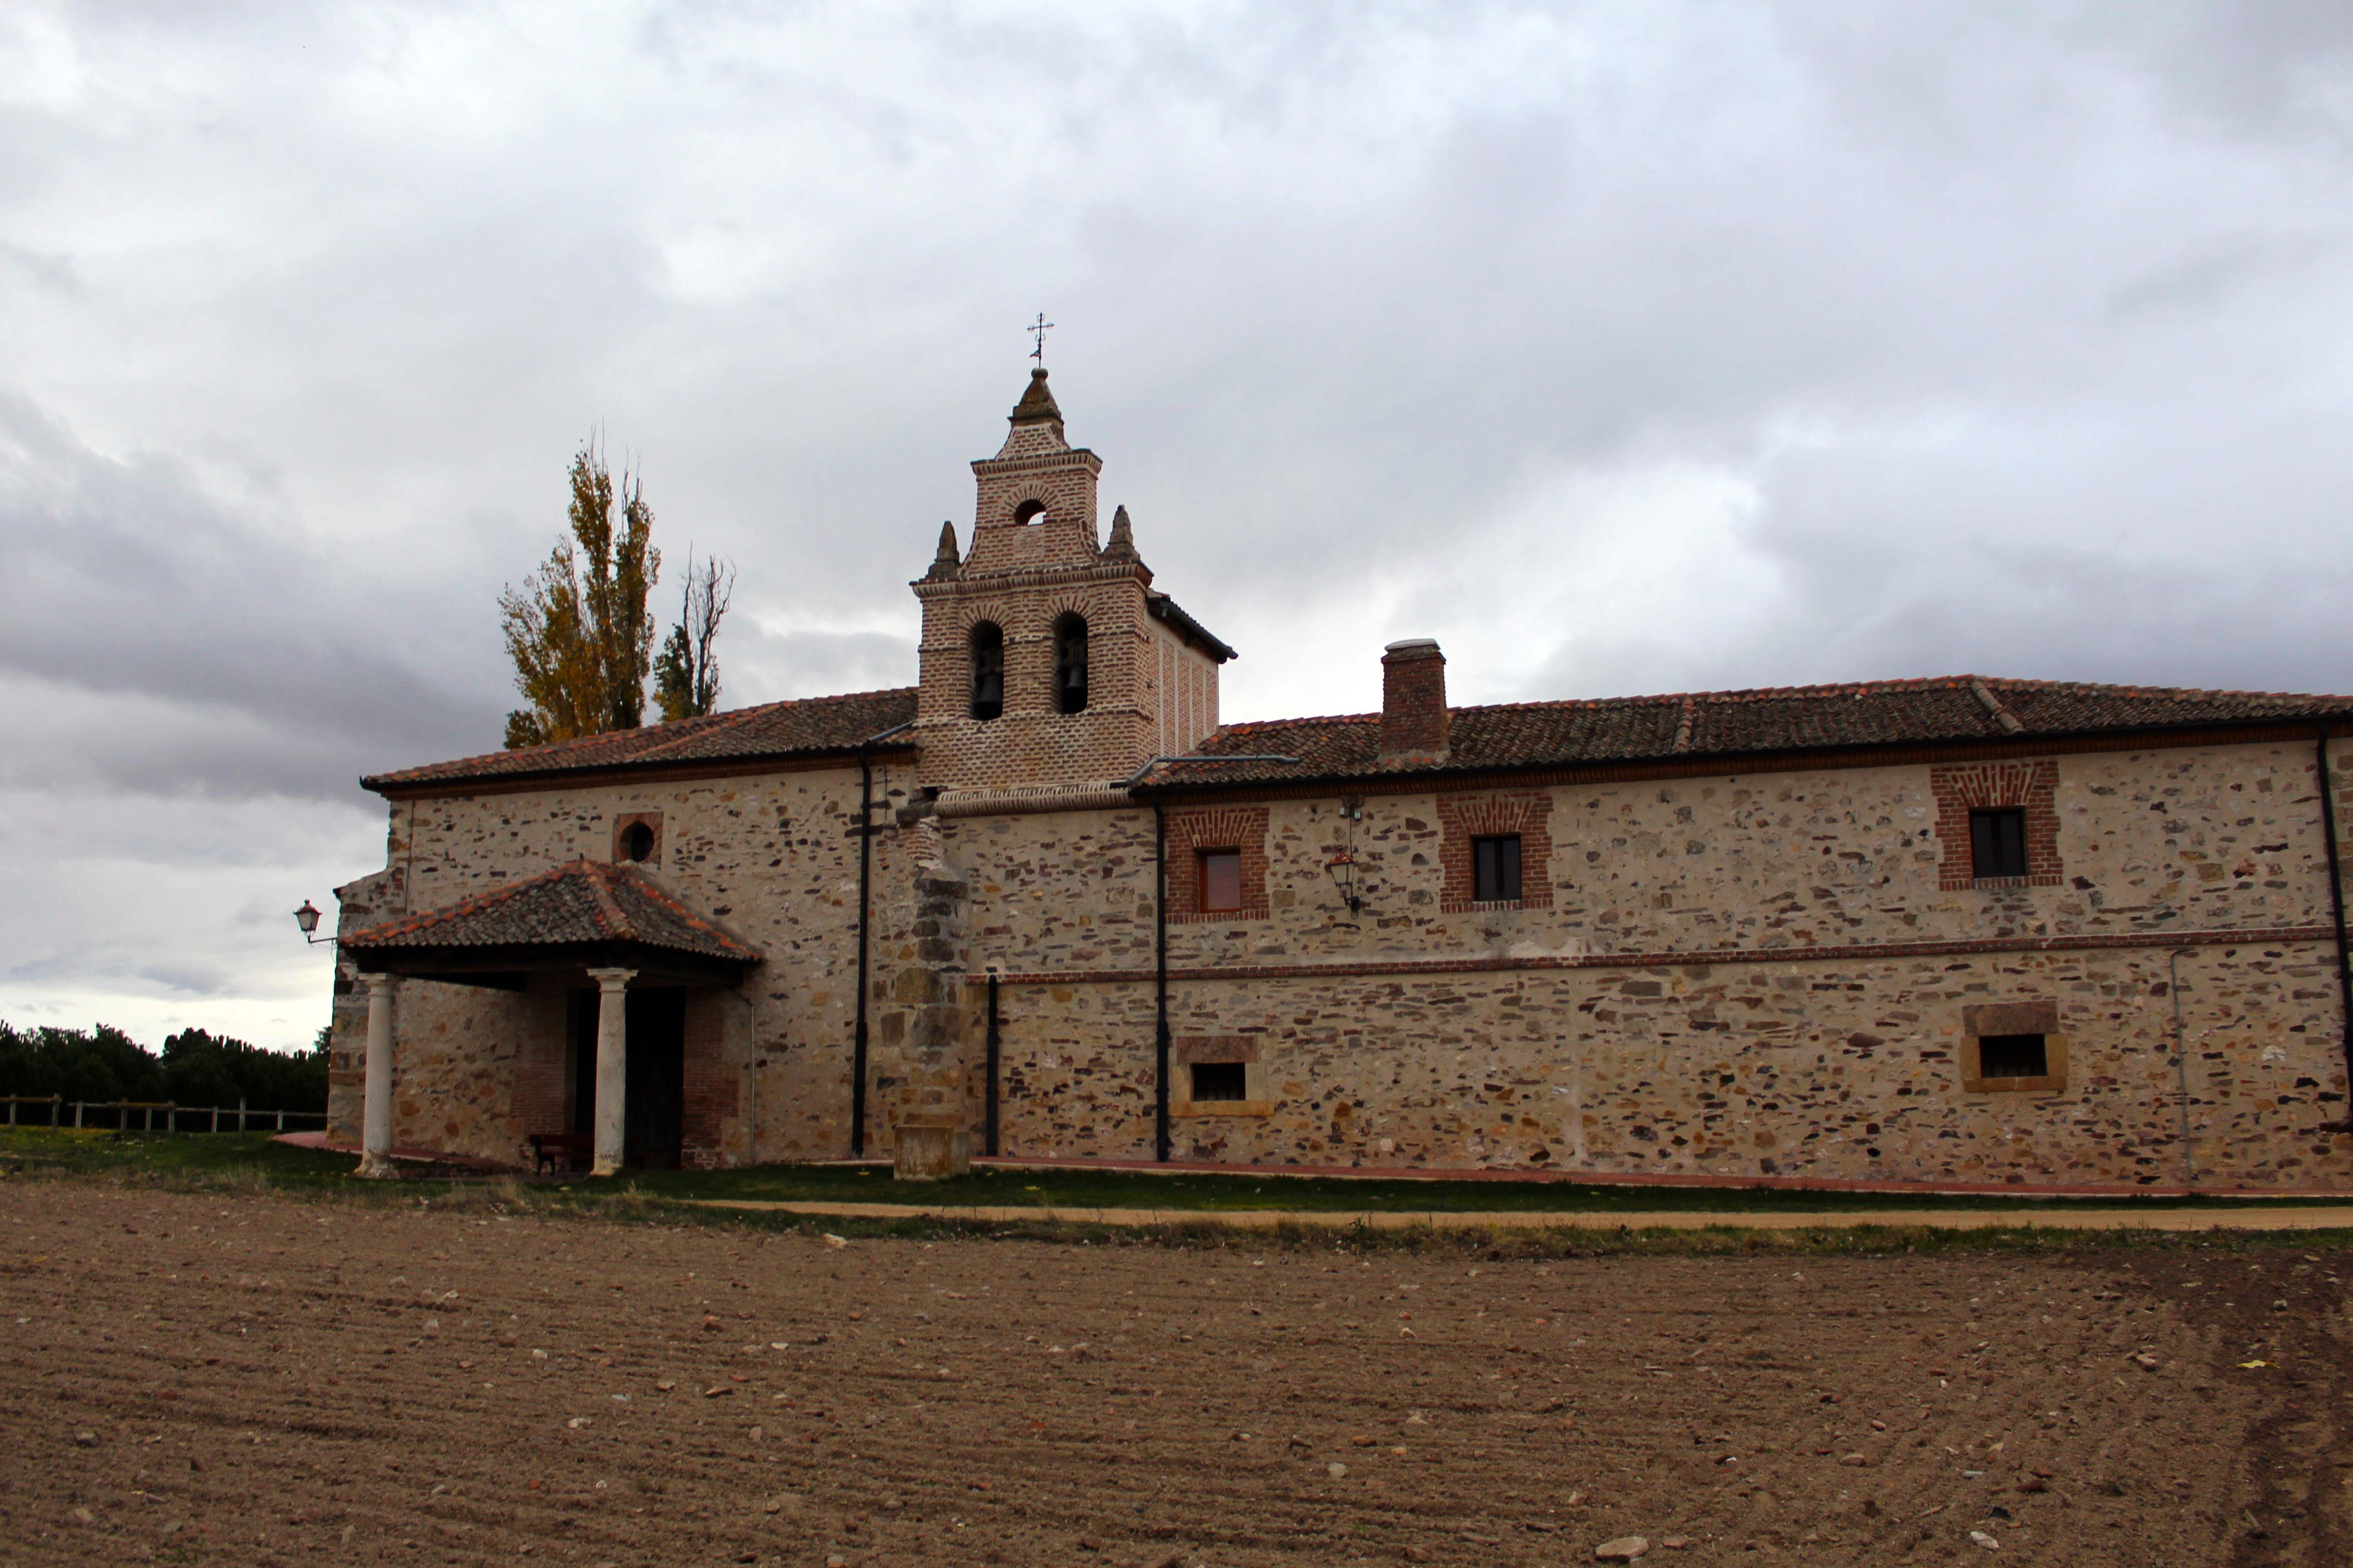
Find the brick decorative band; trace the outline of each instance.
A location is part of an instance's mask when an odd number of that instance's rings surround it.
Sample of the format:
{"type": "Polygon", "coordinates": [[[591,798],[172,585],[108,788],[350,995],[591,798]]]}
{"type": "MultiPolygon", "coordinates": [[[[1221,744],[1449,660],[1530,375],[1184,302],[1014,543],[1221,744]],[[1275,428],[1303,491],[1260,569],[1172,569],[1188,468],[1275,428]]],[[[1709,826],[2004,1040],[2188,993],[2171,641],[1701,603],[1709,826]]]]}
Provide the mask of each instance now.
{"type": "MultiPolygon", "coordinates": [[[[1865,962],[1936,956],[2335,942],[2333,926],[2304,926],[2230,931],[2180,931],[1826,946],[1492,958],[1398,959],[1295,964],[1171,966],[1171,982],[1345,978],[1377,976],[1605,969],[1651,969],[1740,963],[1865,962]]],[[[997,977],[1003,985],[1058,985],[1150,983],[1155,973],[1150,968],[1000,973],[997,977]]],[[[987,974],[966,974],[967,985],[986,984],[987,974]]]]}

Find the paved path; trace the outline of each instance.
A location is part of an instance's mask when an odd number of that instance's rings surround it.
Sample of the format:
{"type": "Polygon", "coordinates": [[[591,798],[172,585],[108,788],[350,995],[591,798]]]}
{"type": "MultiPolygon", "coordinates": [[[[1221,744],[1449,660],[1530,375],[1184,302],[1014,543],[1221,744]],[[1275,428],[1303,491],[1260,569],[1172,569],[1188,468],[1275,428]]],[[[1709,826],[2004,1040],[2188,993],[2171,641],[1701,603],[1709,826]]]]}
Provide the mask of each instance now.
{"type": "Polygon", "coordinates": [[[2046,1230],[2274,1231],[2353,1229],[2353,1206],[2169,1209],[2073,1208],[2063,1210],[1918,1209],[1795,1211],[1486,1211],[1451,1212],[1149,1209],[991,1205],[933,1205],[821,1201],[683,1199],[704,1207],[864,1219],[934,1218],[989,1223],[1053,1223],[1132,1226],[1212,1225],[1240,1229],[1271,1229],[1282,1226],[1384,1229],[1703,1229],[1714,1227],[1782,1230],[1889,1226],[1964,1229],[2025,1227],[2046,1230]]]}

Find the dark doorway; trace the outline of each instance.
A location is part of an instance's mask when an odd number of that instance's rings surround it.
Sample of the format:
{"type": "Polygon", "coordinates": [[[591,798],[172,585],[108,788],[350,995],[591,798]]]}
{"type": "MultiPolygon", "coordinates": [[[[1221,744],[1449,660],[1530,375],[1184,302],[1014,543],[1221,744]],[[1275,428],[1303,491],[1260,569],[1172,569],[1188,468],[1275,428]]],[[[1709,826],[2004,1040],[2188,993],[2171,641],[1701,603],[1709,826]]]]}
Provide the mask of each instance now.
{"type": "MultiPolygon", "coordinates": [[[[633,989],[627,993],[627,1047],[625,1100],[625,1162],[630,1166],[655,1169],[678,1169],[682,1144],[685,990],[678,987],[633,989]]],[[[594,1133],[596,1071],[599,994],[586,990],[575,995],[573,1131],[594,1133]]]]}

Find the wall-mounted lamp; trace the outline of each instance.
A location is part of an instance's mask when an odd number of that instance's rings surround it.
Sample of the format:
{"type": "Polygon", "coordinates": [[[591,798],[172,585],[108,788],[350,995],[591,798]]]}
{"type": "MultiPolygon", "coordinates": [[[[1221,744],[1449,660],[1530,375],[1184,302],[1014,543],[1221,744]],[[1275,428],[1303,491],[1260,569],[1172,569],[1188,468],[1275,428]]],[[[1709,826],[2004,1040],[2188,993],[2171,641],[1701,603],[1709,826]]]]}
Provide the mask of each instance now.
{"type": "Polygon", "coordinates": [[[1352,916],[1360,913],[1362,902],[1357,863],[1355,852],[1356,825],[1362,814],[1362,801],[1351,796],[1343,801],[1344,815],[1347,824],[1346,843],[1336,850],[1324,867],[1352,916]]]}
{"type": "Polygon", "coordinates": [[[312,944],[323,943],[334,945],[337,939],[332,935],[322,937],[315,935],[322,913],[307,900],[292,913],[307,942],[312,944]]]}
{"type": "Polygon", "coordinates": [[[1357,865],[1352,851],[1345,848],[1337,852],[1327,863],[1325,868],[1351,914],[1361,912],[1361,899],[1357,885],[1357,865]]]}

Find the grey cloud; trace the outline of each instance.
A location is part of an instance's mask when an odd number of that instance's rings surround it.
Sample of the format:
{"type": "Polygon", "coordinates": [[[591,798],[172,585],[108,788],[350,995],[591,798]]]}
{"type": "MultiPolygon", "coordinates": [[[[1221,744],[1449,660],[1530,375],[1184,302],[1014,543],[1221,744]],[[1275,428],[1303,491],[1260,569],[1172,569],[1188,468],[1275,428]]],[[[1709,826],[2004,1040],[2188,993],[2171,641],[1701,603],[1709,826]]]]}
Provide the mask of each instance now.
{"type": "Polygon", "coordinates": [[[20,731],[50,739],[17,753],[9,773],[64,785],[82,768],[119,789],[299,795],[349,792],[358,763],[483,742],[482,672],[421,670],[400,656],[425,648],[431,662],[446,660],[451,627],[443,583],[386,583],[364,560],[314,551],[296,531],[235,515],[206,496],[182,463],[154,455],[123,461],[98,455],[23,397],[0,395],[0,595],[12,608],[0,621],[0,671],[46,687],[18,706],[20,731]],[[435,675],[455,675],[478,694],[470,705],[435,675]]]}
{"type": "Polygon", "coordinates": [[[1948,672],[2341,689],[2353,288],[2340,214],[2353,206],[2353,13],[2336,2],[1946,6],[1857,3],[1798,5],[1312,5],[887,13],[676,6],[603,19],[561,8],[154,6],[73,15],[67,63],[25,61],[0,138],[0,298],[16,350],[0,382],[0,687],[34,743],[0,763],[17,789],[351,796],[353,773],[486,748],[510,700],[491,607],[561,522],[563,462],[590,422],[645,463],[663,546],[733,556],[742,586],[722,656],[733,700],[912,680],[913,600],[941,517],[969,518],[968,459],[994,451],[1023,371],[1015,324],[1046,309],[1058,395],[1166,590],[1244,651],[1225,686],[1233,714],[1364,707],[1383,636],[1431,630],[1462,649],[1461,695],[1493,700],[1948,672]],[[1594,478],[1733,499],[1711,522],[1588,506],[1594,478]]]}

